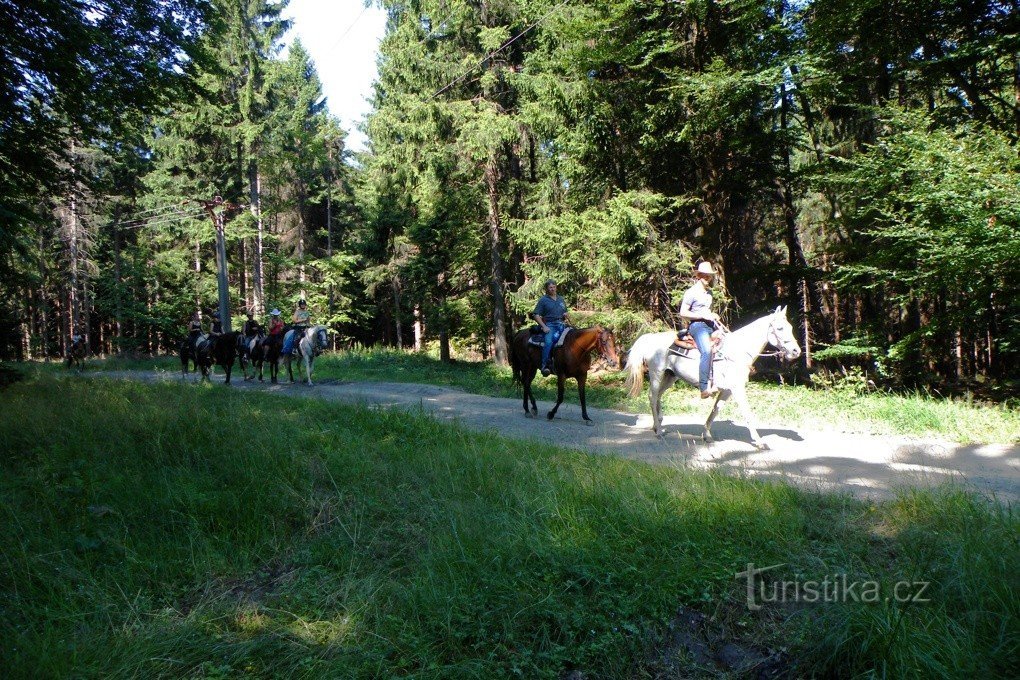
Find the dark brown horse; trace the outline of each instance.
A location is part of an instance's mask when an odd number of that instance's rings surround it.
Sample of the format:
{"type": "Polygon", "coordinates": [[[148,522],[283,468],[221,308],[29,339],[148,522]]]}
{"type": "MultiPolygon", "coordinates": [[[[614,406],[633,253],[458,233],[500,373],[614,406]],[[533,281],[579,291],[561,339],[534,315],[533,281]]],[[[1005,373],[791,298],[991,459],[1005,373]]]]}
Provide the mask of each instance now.
{"type": "MultiPolygon", "coordinates": [[[[591,365],[591,354],[597,351],[601,357],[616,368],[620,368],[620,359],[616,351],[614,334],[609,330],[597,325],[589,328],[571,329],[561,348],[554,348],[552,356],[554,360],[558,391],[556,404],[547,415],[548,420],[553,419],[563,399],[566,379],[573,378],[577,381],[582,417],[588,426],[594,424],[587,414],[585,391],[587,375],[591,365]]],[[[523,403],[526,417],[537,416],[537,405],[533,396],[531,386],[541,362],[541,348],[528,344],[530,329],[523,329],[514,337],[511,355],[511,365],[515,382],[523,385],[523,403]]]]}
{"type": "MultiPolygon", "coordinates": [[[[211,337],[207,340],[199,343],[195,349],[195,361],[200,370],[204,379],[209,379],[213,363],[220,365],[224,370],[226,384],[230,384],[231,374],[237,353],[237,344],[238,331],[211,337]]],[[[186,365],[186,359],[182,356],[182,364],[186,365]]]]}

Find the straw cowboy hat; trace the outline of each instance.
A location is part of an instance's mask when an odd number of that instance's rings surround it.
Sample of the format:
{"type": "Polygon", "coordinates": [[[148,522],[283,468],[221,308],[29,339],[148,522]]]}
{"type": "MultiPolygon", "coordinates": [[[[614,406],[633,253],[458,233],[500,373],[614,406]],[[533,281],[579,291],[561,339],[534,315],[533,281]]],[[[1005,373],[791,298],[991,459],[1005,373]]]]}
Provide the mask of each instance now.
{"type": "Polygon", "coordinates": [[[717,275],[718,272],[714,269],[710,262],[704,261],[698,265],[696,270],[698,274],[709,275],[717,275]]]}

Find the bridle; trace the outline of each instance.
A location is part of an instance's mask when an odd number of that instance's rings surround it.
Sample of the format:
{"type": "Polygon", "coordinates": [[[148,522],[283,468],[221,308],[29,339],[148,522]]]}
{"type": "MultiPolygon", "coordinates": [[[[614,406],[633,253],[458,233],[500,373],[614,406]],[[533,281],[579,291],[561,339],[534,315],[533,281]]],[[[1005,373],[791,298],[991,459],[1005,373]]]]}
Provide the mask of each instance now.
{"type": "Polygon", "coordinates": [[[787,343],[779,337],[776,327],[776,322],[772,320],[767,331],[767,342],[774,347],[780,348],[773,352],[760,352],[756,357],[775,357],[784,356],[790,354],[786,347],[787,343]]]}
{"type": "MultiPolygon", "coordinates": [[[[599,359],[607,365],[612,367],[613,361],[609,354],[609,338],[612,336],[610,331],[600,326],[597,336],[597,347],[599,354],[599,359]]],[[[617,359],[617,365],[619,365],[619,360],[617,359]]]]}
{"type": "MultiPolygon", "coordinates": [[[[777,357],[784,356],[789,353],[786,348],[786,342],[781,340],[776,329],[776,321],[772,319],[766,332],[766,342],[770,345],[781,348],[775,351],[754,353],[746,351],[743,352],[752,363],[756,358],[766,357],[777,357]]],[[[729,334],[729,329],[722,325],[724,331],[729,334]]]]}

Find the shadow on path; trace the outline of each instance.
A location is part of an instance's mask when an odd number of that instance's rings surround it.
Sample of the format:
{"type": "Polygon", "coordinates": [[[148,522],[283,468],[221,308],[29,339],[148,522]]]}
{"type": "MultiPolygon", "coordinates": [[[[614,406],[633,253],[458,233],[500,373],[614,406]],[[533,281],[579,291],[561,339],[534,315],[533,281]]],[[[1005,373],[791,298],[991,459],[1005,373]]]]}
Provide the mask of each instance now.
{"type": "MultiPolygon", "coordinates": [[[[713,427],[714,444],[705,444],[701,438],[705,414],[664,416],[664,435],[658,438],[650,431],[651,416],[589,407],[595,426],[585,426],[577,403],[564,402],[555,420],[525,418],[519,400],[471,394],[452,388],[421,384],[325,381],[310,387],[302,383],[273,385],[235,380],[231,386],[244,390],[252,389],[272,394],[313,397],[377,407],[421,410],[476,430],[492,430],[509,437],[580,449],[595,454],[610,454],[657,464],[673,464],[705,469],[716,468],[741,476],[779,478],[805,488],[847,491],[859,497],[880,498],[890,497],[896,489],[956,483],[1001,501],[1016,502],[1020,497],[1020,446],[1002,444],[964,445],[943,441],[894,436],[877,436],[762,427],[759,431],[771,450],[759,451],[752,446],[747,428],[731,420],[717,420],[713,427]]],[[[122,371],[97,374],[102,377],[150,381],[197,381],[192,375],[183,379],[180,373],[122,371]]]]}

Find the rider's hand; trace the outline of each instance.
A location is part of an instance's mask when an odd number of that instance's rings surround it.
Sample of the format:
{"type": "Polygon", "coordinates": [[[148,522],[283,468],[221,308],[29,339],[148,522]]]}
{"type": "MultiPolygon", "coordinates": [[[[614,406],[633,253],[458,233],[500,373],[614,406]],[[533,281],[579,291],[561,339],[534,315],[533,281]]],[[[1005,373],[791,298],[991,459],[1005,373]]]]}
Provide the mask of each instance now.
{"type": "Polygon", "coordinates": [[[706,317],[707,320],[715,322],[719,322],[721,320],[720,316],[716,313],[710,311],[706,317]]]}

